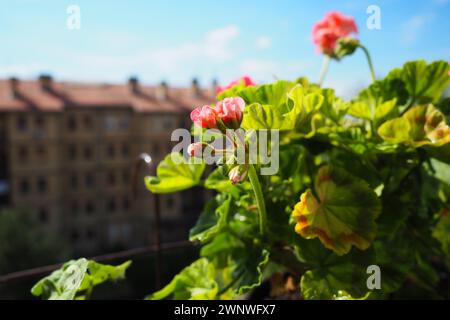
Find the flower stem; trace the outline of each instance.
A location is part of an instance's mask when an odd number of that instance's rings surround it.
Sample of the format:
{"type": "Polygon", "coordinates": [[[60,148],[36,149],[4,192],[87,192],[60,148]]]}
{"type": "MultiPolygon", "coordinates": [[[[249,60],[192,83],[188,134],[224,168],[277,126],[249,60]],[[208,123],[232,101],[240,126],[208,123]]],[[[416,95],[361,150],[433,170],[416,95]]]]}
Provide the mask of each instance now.
{"type": "Polygon", "coordinates": [[[376,78],[372,61],[370,54],[367,48],[364,46],[360,44],[359,46],[364,52],[366,56],[368,63],[371,75],[372,81],[373,82],[377,81],[376,80],[376,78]]]}
{"type": "Polygon", "coordinates": [[[259,212],[259,216],[260,230],[261,235],[264,236],[266,232],[267,216],[265,204],[262,190],[260,182],[257,173],[253,164],[249,164],[249,171],[248,173],[250,182],[253,188],[259,212]]]}
{"type": "Polygon", "coordinates": [[[323,62],[322,67],[319,78],[319,84],[321,87],[323,83],[326,75],[328,71],[331,58],[327,55],[325,55],[324,58],[323,62]]]}

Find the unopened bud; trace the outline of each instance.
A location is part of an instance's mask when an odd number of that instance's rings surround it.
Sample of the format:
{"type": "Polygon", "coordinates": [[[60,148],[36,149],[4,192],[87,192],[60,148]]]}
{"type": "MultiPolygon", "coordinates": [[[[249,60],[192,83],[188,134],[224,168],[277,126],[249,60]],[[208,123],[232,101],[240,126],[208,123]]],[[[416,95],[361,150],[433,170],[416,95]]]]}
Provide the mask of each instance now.
{"type": "Polygon", "coordinates": [[[248,172],[248,166],[246,165],[239,165],[230,170],[229,174],[229,178],[232,183],[232,184],[236,184],[241,183],[247,178],[248,172]]]}
{"type": "Polygon", "coordinates": [[[194,143],[189,145],[187,151],[188,155],[191,157],[202,158],[204,149],[209,145],[205,143],[197,142],[199,143],[194,143]]]}

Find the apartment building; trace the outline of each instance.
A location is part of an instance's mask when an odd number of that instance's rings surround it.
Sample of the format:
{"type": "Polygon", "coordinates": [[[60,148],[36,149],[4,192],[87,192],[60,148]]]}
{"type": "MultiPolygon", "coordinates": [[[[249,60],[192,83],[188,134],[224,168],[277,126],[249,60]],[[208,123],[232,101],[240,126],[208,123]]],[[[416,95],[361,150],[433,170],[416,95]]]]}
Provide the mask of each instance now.
{"type": "MultiPolygon", "coordinates": [[[[157,86],[144,86],[134,77],[125,85],[87,84],[57,82],[47,75],[41,75],[37,81],[20,80],[15,78],[0,81],[0,207],[24,208],[32,212],[49,231],[61,234],[72,246],[75,254],[93,254],[113,250],[148,245],[151,241],[154,230],[153,215],[155,197],[144,188],[143,177],[151,173],[144,169],[139,173],[137,195],[132,193],[134,160],[143,152],[149,153],[157,164],[171,149],[170,135],[175,128],[190,128],[189,113],[194,107],[212,103],[215,89],[202,90],[194,79],[190,88],[171,88],[164,82],[157,86]]],[[[180,194],[160,196],[163,241],[172,241],[186,238],[188,230],[197,217],[208,194],[198,190],[191,190],[180,194]]]]}

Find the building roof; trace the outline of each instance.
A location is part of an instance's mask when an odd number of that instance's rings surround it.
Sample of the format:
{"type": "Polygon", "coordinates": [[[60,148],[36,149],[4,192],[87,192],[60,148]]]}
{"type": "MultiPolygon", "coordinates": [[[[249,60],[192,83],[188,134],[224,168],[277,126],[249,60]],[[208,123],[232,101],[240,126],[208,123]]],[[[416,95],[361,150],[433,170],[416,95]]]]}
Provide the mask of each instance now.
{"type": "Polygon", "coordinates": [[[140,84],[134,79],[125,84],[95,84],[68,82],[56,82],[47,76],[43,76],[36,80],[20,80],[16,79],[0,80],[0,112],[35,110],[45,112],[59,112],[71,108],[108,108],[123,107],[132,108],[135,112],[166,113],[188,112],[196,107],[213,103],[215,98],[212,89],[198,89],[193,81],[192,87],[182,88],[169,87],[165,84],[154,86],[145,86],[140,84]]]}

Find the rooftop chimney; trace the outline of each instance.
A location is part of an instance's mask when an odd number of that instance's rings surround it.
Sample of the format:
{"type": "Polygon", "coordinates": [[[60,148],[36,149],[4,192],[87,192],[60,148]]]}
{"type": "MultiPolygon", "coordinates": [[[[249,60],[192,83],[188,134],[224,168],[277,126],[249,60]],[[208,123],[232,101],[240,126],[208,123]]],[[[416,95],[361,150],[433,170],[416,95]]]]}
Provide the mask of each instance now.
{"type": "Polygon", "coordinates": [[[133,94],[137,94],[139,91],[139,82],[137,77],[131,77],[128,82],[129,89],[133,94]]]}
{"type": "Polygon", "coordinates": [[[11,94],[13,99],[17,98],[19,95],[19,90],[18,92],[19,86],[19,80],[17,78],[13,77],[11,78],[10,78],[11,94]]]}
{"type": "Polygon", "coordinates": [[[163,81],[162,81],[156,91],[156,96],[157,100],[163,101],[168,99],[169,97],[169,88],[167,82],[163,81]]]}
{"type": "Polygon", "coordinates": [[[211,95],[213,99],[215,99],[217,95],[218,82],[217,79],[213,79],[211,87],[211,95]]]}
{"type": "Polygon", "coordinates": [[[192,80],[191,91],[192,89],[192,94],[194,97],[198,97],[201,96],[201,90],[199,84],[199,82],[197,78],[195,78],[192,80]]]}
{"type": "Polygon", "coordinates": [[[41,87],[42,90],[46,91],[50,91],[52,88],[52,82],[53,80],[51,75],[45,74],[43,74],[39,76],[39,80],[41,87]]]}

